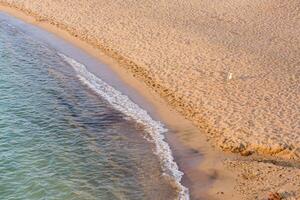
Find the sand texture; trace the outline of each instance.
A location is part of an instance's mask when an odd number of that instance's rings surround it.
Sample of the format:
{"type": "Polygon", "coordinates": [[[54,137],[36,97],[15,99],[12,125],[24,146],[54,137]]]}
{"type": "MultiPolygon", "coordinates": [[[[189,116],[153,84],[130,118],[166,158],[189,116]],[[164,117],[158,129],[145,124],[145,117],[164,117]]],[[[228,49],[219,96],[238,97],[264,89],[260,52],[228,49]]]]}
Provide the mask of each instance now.
{"type": "MultiPolygon", "coordinates": [[[[269,192],[277,192],[285,199],[300,199],[300,165],[300,0],[285,1],[275,0],[230,0],[226,1],[214,0],[142,0],[138,1],[128,0],[105,1],[95,0],[50,0],[0,0],[0,3],[19,9],[36,18],[38,22],[49,23],[67,31],[76,37],[98,48],[117,61],[133,75],[144,82],[187,118],[191,120],[204,131],[214,144],[224,150],[247,155],[254,153],[253,157],[245,157],[237,156],[237,160],[229,159],[223,164],[236,174],[235,191],[245,199],[266,199],[269,192]],[[262,161],[260,155],[267,155],[262,161]]],[[[219,191],[212,195],[222,199],[234,199],[234,193],[229,194],[230,198],[225,198],[223,193],[219,191]]]]}
{"type": "Polygon", "coordinates": [[[187,117],[207,132],[212,141],[224,150],[248,154],[255,153],[273,155],[300,161],[300,0],[285,1],[275,0],[241,0],[237,1],[199,0],[180,1],[166,0],[144,0],[140,1],[124,0],[109,1],[89,0],[80,1],[68,0],[45,1],[39,0],[0,0],[3,3],[8,3],[35,16],[41,21],[47,21],[69,31],[74,35],[102,49],[109,55],[119,60],[121,64],[150,86],[187,117]]]}
{"type": "Polygon", "coordinates": [[[283,162],[275,162],[268,160],[262,160],[258,161],[252,160],[251,161],[247,160],[243,161],[239,160],[227,160],[226,165],[233,171],[238,172],[238,175],[236,179],[235,190],[242,195],[242,200],[266,199],[273,193],[277,193],[281,199],[290,200],[300,200],[300,170],[299,165],[293,166],[294,165],[289,166],[283,162]]]}

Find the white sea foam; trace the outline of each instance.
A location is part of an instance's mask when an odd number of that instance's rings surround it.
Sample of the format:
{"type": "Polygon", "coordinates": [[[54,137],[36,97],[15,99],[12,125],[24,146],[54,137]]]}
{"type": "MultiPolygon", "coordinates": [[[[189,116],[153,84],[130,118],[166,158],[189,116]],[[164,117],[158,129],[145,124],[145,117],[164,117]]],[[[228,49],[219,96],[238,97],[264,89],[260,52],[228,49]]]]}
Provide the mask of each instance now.
{"type": "Polygon", "coordinates": [[[141,108],[126,96],[103,81],[98,77],[88,71],[84,65],[67,56],[63,54],[59,53],[62,58],[73,67],[76,72],[78,77],[81,81],[107,101],[116,109],[120,111],[140,124],[144,125],[145,129],[150,136],[150,141],[154,143],[156,147],[156,153],[159,157],[162,163],[162,166],[165,176],[168,176],[175,181],[180,189],[180,191],[178,199],[183,200],[189,200],[189,193],[187,188],[180,183],[184,172],[179,171],[178,166],[174,160],[171,150],[169,146],[164,140],[164,135],[167,131],[161,123],[152,119],[146,111],[141,108]]]}

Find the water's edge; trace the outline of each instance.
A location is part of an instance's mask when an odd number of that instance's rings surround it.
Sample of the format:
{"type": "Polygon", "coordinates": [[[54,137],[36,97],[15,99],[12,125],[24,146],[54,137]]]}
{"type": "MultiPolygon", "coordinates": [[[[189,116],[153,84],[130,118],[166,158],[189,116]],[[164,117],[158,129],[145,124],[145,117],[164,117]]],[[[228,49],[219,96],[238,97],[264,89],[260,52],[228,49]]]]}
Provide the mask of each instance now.
{"type": "MultiPolygon", "coordinates": [[[[34,37],[45,42],[58,51],[60,56],[69,64],[72,66],[77,73],[79,80],[103,98],[105,99],[115,108],[144,126],[151,137],[150,141],[154,143],[156,147],[156,153],[161,161],[165,175],[169,177],[175,181],[179,189],[179,199],[185,200],[190,198],[188,189],[180,183],[184,173],[179,170],[177,163],[174,160],[171,150],[168,144],[164,139],[164,134],[167,130],[162,123],[150,117],[145,108],[150,105],[145,104],[140,106],[129,99],[127,94],[132,92],[124,86],[121,89],[121,91],[115,89],[112,85],[121,85],[123,82],[115,79],[110,79],[113,72],[107,69],[107,67],[100,64],[102,68],[106,68],[100,72],[97,69],[99,65],[98,61],[88,56],[82,50],[74,50],[74,47],[66,42],[57,38],[53,35],[34,26],[25,23],[6,14],[0,12],[0,19],[3,18],[11,22],[23,31],[30,34],[34,37]],[[106,81],[99,78],[99,73],[101,73],[104,72],[104,76],[108,77],[106,81]],[[76,60],[72,59],[76,57],[76,60]],[[80,60],[80,64],[77,60],[80,60]]],[[[143,101],[143,99],[139,99],[139,101],[143,101]]]]}
{"type": "Polygon", "coordinates": [[[60,56],[69,64],[74,68],[80,81],[106,100],[116,109],[120,111],[138,123],[142,124],[147,132],[152,138],[146,138],[150,142],[154,142],[156,149],[155,153],[159,158],[162,165],[162,170],[164,171],[164,175],[174,180],[180,190],[179,195],[179,200],[189,200],[189,194],[188,189],[181,184],[181,181],[183,174],[179,169],[177,164],[174,160],[171,150],[168,144],[164,139],[164,133],[168,131],[165,129],[163,124],[159,122],[152,119],[146,111],[141,108],[127,97],[120,92],[109,85],[93,74],[88,71],[84,65],[69,57],[63,54],[59,53],[60,56]]]}

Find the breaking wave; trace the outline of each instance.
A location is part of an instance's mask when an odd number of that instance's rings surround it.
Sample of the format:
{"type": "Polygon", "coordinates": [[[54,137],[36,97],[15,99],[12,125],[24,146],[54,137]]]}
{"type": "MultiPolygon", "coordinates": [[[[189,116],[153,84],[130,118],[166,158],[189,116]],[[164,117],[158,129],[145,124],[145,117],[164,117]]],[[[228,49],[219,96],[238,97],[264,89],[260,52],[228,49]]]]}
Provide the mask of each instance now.
{"type": "Polygon", "coordinates": [[[150,135],[150,139],[146,138],[155,144],[155,153],[159,158],[162,164],[163,175],[167,176],[173,180],[177,185],[179,189],[179,194],[178,199],[183,200],[189,200],[189,190],[180,183],[183,175],[183,172],[180,171],[172,155],[171,149],[164,139],[164,135],[167,131],[163,124],[159,122],[152,119],[147,112],[131,101],[128,97],[112,87],[103,81],[98,77],[88,71],[84,65],[69,57],[63,54],[59,53],[59,56],[66,62],[71,65],[76,72],[79,79],[83,83],[111,104],[113,107],[132,119],[141,124],[145,127],[145,131],[150,135]]]}

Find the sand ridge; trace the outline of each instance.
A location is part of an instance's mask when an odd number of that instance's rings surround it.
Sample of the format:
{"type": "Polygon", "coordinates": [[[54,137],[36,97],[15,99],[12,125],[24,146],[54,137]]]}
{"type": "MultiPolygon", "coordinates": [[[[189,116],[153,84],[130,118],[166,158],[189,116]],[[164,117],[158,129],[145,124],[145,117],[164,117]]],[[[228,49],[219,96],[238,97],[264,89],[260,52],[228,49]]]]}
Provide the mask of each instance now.
{"type": "Polygon", "coordinates": [[[287,165],[283,162],[276,162],[265,159],[261,160],[226,160],[226,164],[230,169],[234,171],[238,171],[236,181],[235,190],[239,193],[248,195],[243,196],[243,200],[264,199],[272,192],[274,193],[277,192],[282,199],[291,200],[296,200],[300,199],[300,195],[299,191],[300,185],[300,170],[299,166],[287,165]]]}

